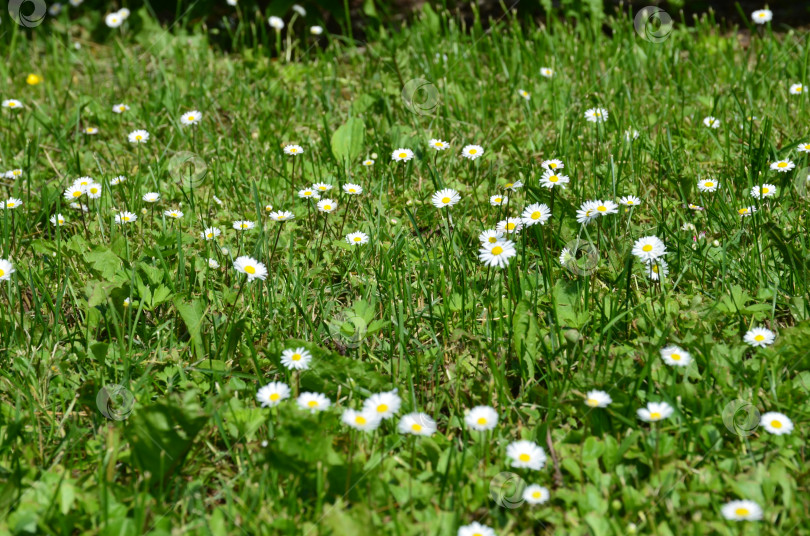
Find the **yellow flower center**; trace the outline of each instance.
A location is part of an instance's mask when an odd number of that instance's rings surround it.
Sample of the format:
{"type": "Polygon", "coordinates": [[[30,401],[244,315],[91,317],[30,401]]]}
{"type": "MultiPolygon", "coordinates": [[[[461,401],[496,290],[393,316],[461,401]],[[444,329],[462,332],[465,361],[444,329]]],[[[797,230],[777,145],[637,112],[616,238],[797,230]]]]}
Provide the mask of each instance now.
{"type": "Polygon", "coordinates": [[[525,463],[530,461],[530,456],[527,454],[524,453],[519,455],[519,459],[520,461],[525,463]]]}
{"type": "Polygon", "coordinates": [[[295,153],[296,151],[296,149],[295,148],[291,148],[290,151],[291,153],[295,153]]]}
{"type": "Polygon", "coordinates": [[[123,219],[123,221],[130,221],[130,217],[128,216],[124,216],[123,219]]]}
{"type": "Polygon", "coordinates": [[[540,218],[542,212],[536,211],[531,214],[531,219],[536,220],[540,218]]]}
{"type": "Polygon", "coordinates": [[[254,275],[256,271],[255,267],[251,266],[245,266],[244,269],[245,272],[252,275],[253,273],[254,275]]]}
{"type": "Polygon", "coordinates": [[[293,361],[297,361],[301,360],[302,357],[301,354],[296,353],[292,355],[291,358],[293,361]]]}
{"type": "Polygon", "coordinates": [[[379,413],[383,413],[387,411],[388,410],[388,406],[385,404],[381,404],[377,406],[376,411],[379,413]]]}
{"type": "Polygon", "coordinates": [[[441,200],[441,202],[446,204],[450,202],[451,199],[448,197],[443,197],[441,200]]]}
{"type": "Polygon", "coordinates": [[[195,119],[194,116],[188,116],[188,120],[191,121],[193,121],[195,119]]]}
{"type": "Polygon", "coordinates": [[[278,220],[283,220],[284,218],[284,216],[282,215],[280,215],[278,216],[277,217],[278,220]]]}
{"type": "Polygon", "coordinates": [[[557,165],[556,163],[550,163],[549,166],[552,169],[556,169],[557,165]]]}
{"type": "Polygon", "coordinates": [[[657,273],[659,273],[659,269],[657,265],[653,265],[651,269],[652,269],[652,272],[657,273]]]}
{"type": "Polygon", "coordinates": [[[497,203],[500,203],[502,200],[502,198],[498,197],[497,197],[493,200],[497,203]]]}
{"type": "Polygon", "coordinates": [[[356,189],[352,188],[350,188],[349,191],[351,193],[356,193],[356,189]]]}
{"type": "Polygon", "coordinates": [[[80,191],[74,191],[72,195],[77,198],[78,196],[79,198],[82,194],[82,192],[80,191]]]}
{"type": "Polygon", "coordinates": [[[317,406],[318,404],[318,402],[314,400],[312,400],[308,402],[308,406],[311,408],[313,408],[317,406]]]}
{"type": "Polygon", "coordinates": [[[740,215],[744,215],[744,214],[748,213],[748,209],[746,208],[742,208],[738,210],[738,212],[740,215]]]}
{"type": "Polygon", "coordinates": [[[738,508],[735,510],[735,514],[738,516],[746,516],[749,514],[749,510],[746,508],[744,508],[740,507],[742,508],[738,508]]]}
{"type": "Polygon", "coordinates": [[[532,497],[535,499],[540,499],[542,495],[541,492],[537,491],[536,491],[532,493],[532,497]]]}
{"type": "Polygon", "coordinates": [[[516,224],[512,222],[508,223],[507,222],[506,229],[509,230],[514,230],[516,228],[516,224]]]}
{"type": "Polygon", "coordinates": [[[367,423],[367,419],[366,421],[365,417],[358,415],[355,419],[356,423],[362,425],[366,424],[367,423]]]}
{"type": "Polygon", "coordinates": [[[508,183],[503,187],[507,188],[511,188],[514,184],[515,183],[508,183]]]}
{"type": "Polygon", "coordinates": [[[661,413],[658,412],[654,412],[650,414],[650,419],[653,420],[657,420],[661,419],[661,413]]]}
{"type": "Polygon", "coordinates": [[[714,183],[712,182],[706,182],[705,185],[705,187],[710,188],[714,186],[714,183]]]}
{"type": "Polygon", "coordinates": [[[8,208],[13,208],[15,207],[15,203],[13,202],[8,202],[7,205],[8,208]]]}
{"type": "Polygon", "coordinates": [[[93,187],[90,191],[90,193],[95,194],[98,192],[98,189],[94,188],[93,187]]]}
{"type": "Polygon", "coordinates": [[[324,210],[328,210],[327,211],[332,209],[332,206],[330,205],[324,205],[324,210]]]}
{"type": "Polygon", "coordinates": [[[477,150],[475,149],[470,149],[469,152],[469,154],[476,154],[477,150]]]}
{"type": "Polygon", "coordinates": [[[763,194],[767,194],[769,192],[769,188],[765,187],[761,189],[763,194]]]}
{"type": "Polygon", "coordinates": [[[776,420],[772,420],[771,422],[771,426],[774,428],[778,429],[782,428],[782,424],[780,421],[776,420]]]}
{"type": "Polygon", "coordinates": [[[653,250],[653,246],[649,244],[642,246],[642,250],[645,252],[649,252],[653,250]]]}
{"type": "Polygon", "coordinates": [[[499,255],[503,253],[503,248],[499,246],[494,246],[496,247],[492,248],[491,253],[494,255],[499,255]]]}
{"type": "Polygon", "coordinates": [[[632,205],[635,203],[631,200],[628,200],[627,203],[627,205],[632,205]]]}
{"type": "Polygon", "coordinates": [[[488,242],[491,243],[495,243],[497,242],[497,238],[494,236],[492,236],[488,238],[488,242]]]}
{"type": "Polygon", "coordinates": [[[143,138],[142,137],[141,135],[136,135],[135,139],[139,141],[143,138]]]}
{"type": "Polygon", "coordinates": [[[681,357],[679,354],[671,354],[671,359],[675,361],[680,361],[681,357]]]}
{"type": "Polygon", "coordinates": [[[239,226],[243,229],[247,228],[249,224],[243,223],[239,226]]]}
{"type": "Polygon", "coordinates": [[[785,162],[779,162],[777,165],[777,167],[782,168],[787,167],[787,163],[785,162]]]}
{"type": "Polygon", "coordinates": [[[208,238],[212,238],[213,237],[213,233],[208,233],[207,236],[208,238]]]}
{"type": "Polygon", "coordinates": [[[754,339],[759,342],[763,341],[765,338],[763,335],[759,334],[755,336],[754,339]]]}
{"type": "Polygon", "coordinates": [[[355,237],[354,240],[356,242],[360,242],[362,240],[361,237],[357,236],[359,237],[355,237]]]}
{"type": "Polygon", "coordinates": [[[550,177],[549,178],[548,180],[553,183],[555,183],[559,181],[559,178],[555,175],[550,177]]]}
{"type": "Polygon", "coordinates": [[[604,205],[597,207],[597,209],[600,212],[604,212],[608,209],[604,205]]]}
{"type": "Polygon", "coordinates": [[[588,398],[586,401],[586,405],[590,406],[591,407],[595,407],[599,405],[599,401],[597,399],[593,398],[588,398]]]}
{"type": "Polygon", "coordinates": [[[280,399],[280,395],[278,393],[274,393],[270,395],[269,399],[272,401],[276,401],[280,399]]]}
{"type": "Polygon", "coordinates": [[[62,219],[58,219],[58,223],[61,224],[65,223],[64,222],[64,220],[62,219]]]}
{"type": "Polygon", "coordinates": [[[482,417],[477,420],[477,424],[483,426],[487,424],[487,420],[484,418],[482,417]]]}
{"type": "Polygon", "coordinates": [[[417,432],[421,431],[422,427],[420,424],[413,423],[411,427],[413,431],[417,432]]]}
{"type": "Polygon", "coordinates": [[[5,271],[1,269],[0,270],[0,277],[3,277],[5,275],[5,271]]]}
{"type": "Polygon", "coordinates": [[[404,159],[405,158],[409,155],[406,154],[408,153],[403,152],[399,153],[399,157],[404,159]]]}

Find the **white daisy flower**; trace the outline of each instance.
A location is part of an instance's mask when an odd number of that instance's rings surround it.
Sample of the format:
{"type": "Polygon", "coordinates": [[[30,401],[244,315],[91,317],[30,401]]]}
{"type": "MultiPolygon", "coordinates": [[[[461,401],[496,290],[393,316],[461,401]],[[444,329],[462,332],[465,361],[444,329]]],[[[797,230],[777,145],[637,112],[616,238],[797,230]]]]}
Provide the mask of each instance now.
{"type": "Polygon", "coordinates": [[[276,221],[281,222],[288,221],[294,219],[295,217],[293,213],[289,211],[276,211],[270,213],[269,218],[276,221]]]}
{"type": "Polygon", "coordinates": [[[443,189],[433,194],[431,201],[435,208],[442,208],[455,205],[460,199],[460,195],[456,190],[450,189],[443,189]]]}
{"type": "Polygon", "coordinates": [[[303,347],[292,349],[284,349],[281,355],[281,364],[291,370],[307,370],[312,359],[311,353],[303,347]]]}
{"type": "Polygon", "coordinates": [[[523,226],[523,221],[519,218],[515,218],[509,217],[504,220],[500,221],[496,224],[496,230],[502,233],[510,234],[519,232],[523,226]]]}
{"type": "Polygon", "coordinates": [[[552,216],[551,212],[548,206],[544,204],[536,203],[526,207],[521,216],[523,224],[527,227],[533,226],[538,223],[542,225],[552,216]]]}
{"type": "Polygon", "coordinates": [[[206,240],[211,240],[215,239],[221,235],[221,230],[216,227],[207,227],[200,233],[202,238],[206,240]]]}
{"type": "Polygon", "coordinates": [[[497,194],[490,197],[489,201],[492,206],[499,206],[507,203],[508,201],[508,197],[499,195],[498,196],[497,194]]]}
{"type": "Polygon", "coordinates": [[[608,393],[604,391],[598,390],[591,390],[586,394],[585,403],[588,406],[592,408],[602,408],[606,407],[612,403],[612,399],[608,393]]]}
{"type": "Polygon", "coordinates": [[[559,257],[559,261],[561,265],[566,265],[573,262],[574,264],[576,261],[576,259],[569,249],[564,246],[559,257]]]}
{"type": "Polygon", "coordinates": [[[760,425],[764,427],[767,432],[776,435],[781,435],[790,434],[794,427],[793,422],[784,414],[776,412],[767,412],[761,416],[760,425]]]}
{"type": "Polygon", "coordinates": [[[521,440],[508,444],[506,451],[507,458],[511,459],[511,467],[518,468],[524,468],[534,470],[540,470],[544,467],[546,460],[546,455],[544,449],[531,441],[521,440]]]}
{"type": "Polygon", "coordinates": [[[125,8],[121,8],[117,13],[125,20],[129,18],[130,14],[131,14],[129,9],[125,8]]]}
{"type": "Polygon", "coordinates": [[[596,209],[598,202],[596,201],[587,201],[582,203],[576,214],[576,221],[583,225],[587,225],[599,217],[600,213],[596,209]]]}
{"type": "Polygon", "coordinates": [[[565,168],[564,164],[561,160],[557,159],[550,159],[542,161],[541,165],[542,168],[548,171],[555,171],[565,168]]]}
{"type": "Polygon", "coordinates": [[[316,183],[311,187],[321,193],[326,192],[332,189],[333,185],[328,183],[318,182],[320,183],[316,183]]]}
{"type": "Polygon", "coordinates": [[[238,220],[233,222],[232,226],[234,230],[241,231],[251,230],[255,227],[255,223],[251,221],[245,220],[238,220]]]}
{"type": "Polygon", "coordinates": [[[377,429],[381,422],[380,417],[375,413],[363,411],[361,412],[351,409],[346,409],[341,418],[342,422],[352,428],[362,431],[372,431],[377,429]]]}
{"type": "Polygon", "coordinates": [[[358,195],[362,194],[364,190],[363,190],[362,186],[356,184],[350,183],[345,183],[342,188],[345,193],[351,195],[358,195]]]}
{"type": "Polygon", "coordinates": [[[87,194],[90,199],[97,199],[101,197],[102,193],[102,185],[94,182],[88,185],[85,189],[87,194]]]}
{"type": "Polygon", "coordinates": [[[7,99],[2,101],[2,106],[3,108],[14,109],[20,109],[24,107],[22,103],[19,100],[15,99],[7,99]]]}
{"type": "Polygon", "coordinates": [[[776,195],[777,191],[777,187],[774,185],[765,183],[761,186],[753,186],[750,195],[755,198],[759,199],[763,198],[772,197],[776,195]]]}
{"type": "Polygon", "coordinates": [[[63,195],[65,199],[73,201],[80,198],[86,192],[83,186],[72,185],[66,189],[63,195]]]}
{"type": "Polygon", "coordinates": [[[633,140],[634,140],[638,139],[639,135],[639,134],[638,130],[629,128],[625,131],[624,135],[625,141],[629,143],[633,140]]]}
{"type": "Polygon", "coordinates": [[[127,180],[125,176],[117,176],[110,180],[110,184],[113,185],[118,185],[124,182],[127,180]]]}
{"type": "Polygon", "coordinates": [[[392,160],[397,161],[402,161],[406,162],[410,160],[415,156],[412,150],[405,148],[399,148],[392,152],[392,160]]]}
{"type": "Polygon", "coordinates": [[[0,209],[14,209],[19,207],[23,205],[23,201],[17,198],[11,197],[5,201],[0,204],[0,209]]]}
{"type": "Polygon", "coordinates": [[[375,394],[366,399],[363,405],[363,411],[376,414],[381,419],[387,419],[393,417],[401,409],[401,400],[396,389],[394,390],[375,394]]]}
{"type": "Polygon", "coordinates": [[[765,347],[771,345],[775,340],[776,334],[772,331],[766,328],[760,327],[756,327],[749,330],[744,336],[744,342],[754,347],[765,347]]]}
{"type": "Polygon", "coordinates": [[[483,147],[476,145],[466,145],[462,150],[462,157],[472,160],[476,159],[483,155],[484,151],[483,147]]]}
{"type": "Polygon", "coordinates": [[[8,171],[3,175],[8,179],[15,180],[23,175],[23,173],[22,169],[15,169],[8,171]]]}
{"type": "Polygon", "coordinates": [[[9,280],[12,274],[16,271],[12,263],[8,260],[4,259],[0,259],[0,281],[5,281],[9,280]]]}
{"type": "Polygon", "coordinates": [[[367,159],[362,162],[362,166],[369,167],[373,165],[375,161],[372,159],[367,159]]]}
{"type": "Polygon", "coordinates": [[[297,402],[298,405],[301,409],[308,410],[312,413],[328,410],[332,402],[324,395],[320,393],[304,392],[298,397],[297,402]]]}
{"type": "Polygon", "coordinates": [[[50,222],[55,226],[62,226],[67,222],[61,213],[55,215],[50,218],[50,222]]]}
{"type": "Polygon", "coordinates": [[[208,265],[210,269],[218,269],[220,266],[217,260],[213,258],[209,258],[208,261],[208,265]]]}
{"type": "Polygon", "coordinates": [[[89,211],[89,209],[86,205],[73,202],[69,204],[70,208],[73,209],[80,210],[85,213],[89,211]]]}
{"type": "Polygon", "coordinates": [[[128,135],[128,140],[132,143],[145,143],[149,140],[150,134],[145,130],[136,130],[132,132],[128,135]]]}
{"type": "Polygon", "coordinates": [[[674,413],[674,409],[666,402],[649,402],[645,408],[641,408],[637,410],[637,414],[640,419],[646,422],[656,422],[668,418],[674,413]]]}
{"type": "Polygon", "coordinates": [[[363,245],[368,243],[369,239],[368,235],[360,231],[348,234],[345,238],[346,242],[353,246],[358,245],[363,245]]]}
{"type": "Polygon", "coordinates": [[[280,17],[274,16],[269,16],[268,21],[269,25],[277,31],[279,31],[283,29],[285,25],[284,21],[280,17]]]}
{"type": "Polygon", "coordinates": [[[458,531],[457,536],[497,536],[494,530],[488,526],[475,522],[468,525],[461,526],[458,531]]]}
{"type": "Polygon", "coordinates": [[[147,193],[143,195],[142,200],[149,203],[154,203],[160,200],[160,194],[155,192],[147,192],[147,193]]]}
{"type": "Polygon", "coordinates": [[[801,83],[795,83],[790,86],[789,91],[790,95],[795,95],[800,94],[806,91],[804,87],[801,83]]]}
{"type": "Polygon", "coordinates": [[[663,258],[645,263],[644,270],[648,278],[654,281],[668,277],[669,272],[667,263],[663,258]]]}
{"type": "Polygon", "coordinates": [[[281,382],[271,382],[258,390],[256,397],[258,402],[260,402],[261,407],[273,407],[289,397],[291,392],[290,387],[281,382]]]}
{"type": "Polygon", "coordinates": [[[449,144],[446,142],[439,139],[429,139],[428,145],[437,151],[443,151],[449,148],[449,144]]]}
{"type": "Polygon", "coordinates": [[[195,110],[186,113],[181,116],[181,124],[186,125],[193,125],[198,124],[201,120],[202,116],[201,112],[195,110]]]}
{"type": "Polygon", "coordinates": [[[223,206],[223,201],[220,199],[215,195],[213,195],[212,198],[219,206],[223,206]]]}
{"type": "Polygon", "coordinates": [[[770,164],[770,169],[779,172],[787,172],[795,168],[795,164],[789,160],[780,160],[770,164]]]}
{"type": "Polygon", "coordinates": [[[418,436],[430,436],[437,431],[436,423],[428,414],[415,412],[403,416],[398,424],[398,429],[401,434],[410,434],[418,436]]]}
{"type": "Polygon", "coordinates": [[[263,280],[267,277],[268,272],[264,264],[248,256],[240,256],[235,259],[233,263],[234,269],[238,272],[246,274],[248,282],[258,279],[263,280]]]}
{"type": "Polygon", "coordinates": [[[550,494],[548,489],[542,486],[535,484],[531,484],[524,489],[522,497],[528,504],[533,505],[542,504],[548,501],[550,494]]]}
{"type": "Polygon", "coordinates": [[[798,151],[805,153],[810,153],[810,143],[801,143],[798,147],[798,151]]]}
{"type": "Polygon", "coordinates": [[[530,101],[531,96],[528,91],[527,91],[523,89],[519,89],[518,92],[519,95],[524,99],[528,101],[529,99],[530,101]]]}
{"type": "Polygon", "coordinates": [[[137,217],[134,213],[126,211],[122,211],[115,215],[115,223],[121,225],[127,224],[129,223],[133,223],[137,221],[137,217]]]}
{"type": "Polygon", "coordinates": [[[113,105],[112,110],[115,113],[120,114],[130,110],[130,108],[127,104],[119,103],[121,104],[117,104],[113,105]]]}
{"type": "Polygon", "coordinates": [[[315,190],[307,188],[308,189],[303,189],[298,191],[298,197],[306,199],[307,198],[316,199],[316,200],[320,198],[319,193],[315,190]]]}
{"type": "Polygon", "coordinates": [[[478,237],[479,241],[483,244],[488,243],[493,244],[504,237],[503,233],[492,229],[490,229],[482,232],[478,237]]]}
{"type": "Polygon", "coordinates": [[[715,192],[719,188],[720,184],[719,182],[712,179],[705,180],[700,180],[697,184],[699,191],[704,192],[715,192]]]}
{"type": "Polygon", "coordinates": [[[762,508],[756,503],[749,500],[737,500],[726,503],[721,509],[721,513],[725,519],[735,521],[759,521],[762,517],[762,508]]]}
{"type": "Polygon", "coordinates": [[[599,200],[595,202],[595,212],[602,216],[606,216],[610,214],[614,214],[618,212],[618,205],[612,201],[608,200],[599,200]]]}
{"type": "Polygon", "coordinates": [[[554,75],[554,71],[550,68],[546,67],[541,67],[540,72],[541,76],[548,78],[550,78],[554,75]]]}
{"type": "Polygon", "coordinates": [[[283,148],[283,152],[288,155],[296,156],[303,153],[303,148],[299,145],[290,144],[292,145],[287,145],[283,148]]]}
{"type": "Polygon", "coordinates": [[[106,15],[105,20],[106,25],[111,28],[115,28],[120,27],[124,20],[117,12],[114,13],[110,13],[106,15]]]}
{"type": "Polygon", "coordinates": [[[550,189],[558,186],[563,189],[565,189],[565,184],[568,184],[570,181],[569,177],[552,170],[548,170],[540,177],[540,185],[546,188],[550,189]]]}
{"type": "Polygon", "coordinates": [[[317,207],[320,212],[326,213],[330,213],[337,209],[337,202],[331,199],[327,198],[322,200],[317,203],[317,207]]]}
{"type": "Polygon", "coordinates": [[[609,114],[606,109],[597,107],[586,110],[585,115],[584,113],[585,119],[589,122],[600,123],[604,123],[608,120],[609,114]]]}
{"type": "Polygon", "coordinates": [[[757,24],[764,24],[771,21],[773,16],[772,10],[764,9],[754,11],[751,15],[753,22],[757,24]]]}
{"type": "Polygon", "coordinates": [[[517,181],[504,184],[503,188],[510,191],[514,191],[520,188],[524,185],[522,181],[521,180],[517,180],[517,181]]]}
{"type": "Polygon", "coordinates": [[[498,415],[494,408],[487,406],[476,406],[469,410],[465,417],[465,424],[471,429],[477,431],[486,431],[494,429],[498,422],[498,415]]]}
{"type": "Polygon", "coordinates": [[[667,253],[665,243],[655,236],[647,236],[639,239],[635,242],[631,253],[644,262],[654,261],[667,253]]]}
{"type": "Polygon", "coordinates": [[[720,125],[720,120],[712,116],[708,116],[704,118],[703,122],[706,127],[717,129],[720,125]]]}
{"type": "Polygon", "coordinates": [[[757,208],[753,206],[749,206],[747,207],[743,207],[737,210],[738,214],[742,217],[747,217],[753,215],[757,210],[757,208]]]}
{"type": "Polygon", "coordinates": [[[624,196],[619,199],[619,204],[629,207],[637,206],[643,203],[641,201],[638,197],[631,195],[627,195],[629,196],[624,196]]]}
{"type": "Polygon", "coordinates": [[[315,25],[310,27],[310,33],[313,35],[318,36],[322,34],[324,30],[321,26],[315,25]]]}
{"type": "Polygon", "coordinates": [[[688,352],[677,346],[672,345],[662,348],[660,351],[661,358],[667,365],[685,367],[691,363],[692,359],[688,352]]]}
{"type": "Polygon", "coordinates": [[[90,135],[94,135],[98,134],[99,131],[97,127],[86,127],[84,130],[85,134],[90,135]]]}

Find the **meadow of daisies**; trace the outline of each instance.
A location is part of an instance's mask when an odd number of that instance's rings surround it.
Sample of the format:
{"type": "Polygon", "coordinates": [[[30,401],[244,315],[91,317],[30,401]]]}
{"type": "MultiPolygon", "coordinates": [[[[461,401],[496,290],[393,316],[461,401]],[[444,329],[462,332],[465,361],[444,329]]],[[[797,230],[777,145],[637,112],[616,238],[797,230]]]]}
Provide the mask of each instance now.
{"type": "Polygon", "coordinates": [[[79,1],[51,6],[38,24],[3,17],[0,74],[0,164],[4,199],[0,210],[0,534],[530,535],[810,535],[806,429],[810,414],[810,223],[807,35],[766,9],[718,24],[711,15],[646,31],[633,10],[537,20],[507,12],[485,21],[427,5],[401,25],[381,24],[371,9],[365,35],[330,29],[310,5],[266,13],[233,1],[218,25],[188,16],[161,26],[147,9],[85,9],[79,1]]]}

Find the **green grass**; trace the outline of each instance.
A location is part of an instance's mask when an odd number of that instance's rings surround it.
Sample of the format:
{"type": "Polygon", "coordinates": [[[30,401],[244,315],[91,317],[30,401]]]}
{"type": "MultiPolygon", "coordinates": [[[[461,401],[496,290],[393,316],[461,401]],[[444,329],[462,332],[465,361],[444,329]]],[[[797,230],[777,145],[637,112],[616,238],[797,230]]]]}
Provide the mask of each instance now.
{"type": "Polygon", "coordinates": [[[796,145],[808,141],[807,95],[789,96],[789,84],[807,81],[807,35],[775,23],[742,38],[705,17],[688,27],[680,20],[667,40],[653,44],[638,37],[628,13],[608,17],[576,24],[552,17],[544,27],[508,14],[468,26],[447,11],[429,9],[398,29],[369,26],[365,42],[326,33],[316,40],[299,21],[275,38],[265,20],[241,11],[228,54],[209,44],[205,28],[190,21],[163,29],[142,9],[116,32],[103,27],[103,14],[78,8],[27,32],[3,17],[0,97],[22,100],[24,109],[0,111],[0,169],[23,169],[23,177],[1,183],[23,206],[0,212],[0,254],[17,268],[0,289],[0,533],[129,534],[449,535],[476,520],[500,534],[809,535],[805,430],[810,417],[810,334],[807,157],[796,145]],[[401,413],[424,411],[438,422],[433,437],[402,436],[392,418],[372,434],[349,431],[339,417],[372,394],[397,388],[404,402],[401,413]],[[478,261],[478,234],[536,201],[554,206],[551,220],[516,234],[517,254],[506,269],[487,269],[478,261]],[[256,390],[272,380],[329,396],[331,409],[311,416],[289,400],[270,410],[256,403],[256,390]],[[721,415],[737,399],[737,424],[754,429],[750,409],[782,412],[796,425],[790,435],[736,434],[721,415]],[[631,252],[634,241],[652,234],[665,241],[670,272],[661,284],[650,281],[631,252]],[[582,228],[574,216],[582,201],[637,195],[643,203],[582,228]],[[519,438],[537,442],[549,455],[541,472],[511,468],[505,446],[519,438]],[[80,176],[91,176],[104,187],[85,215],[68,207],[62,192],[80,176]],[[326,217],[295,192],[316,182],[331,182],[338,209],[326,217]],[[578,238],[590,240],[597,253],[578,273],[559,264],[560,250],[578,238]],[[738,523],[723,519],[721,506],[733,499],[752,499],[763,508],[763,521],[738,523]],[[491,404],[501,417],[493,432],[477,433],[464,426],[465,409],[491,404]],[[571,181],[566,190],[540,188],[541,161],[559,157],[571,181]],[[295,375],[280,364],[281,351],[299,345],[313,352],[310,370],[295,375]],[[231,266],[236,255],[251,255],[268,266],[267,280],[249,282],[231,266]],[[532,507],[514,496],[518,479],[550,488],[550,502],[532,507]],[[635,415],[649,401],[666,401],[676,409],[672,417],[652,426],[635,415]],[[685,369],[664,365],[658,350],[672,343],[687,349],[695,361],[685,369]],[[778,336],[768,348],[750,348],[742,338],[753,325],[770,327],[778,336]],[[446,187],[460,192],[459,204],[439,211],[429,203],[433,192],[446,187]],[[582,401],[591,388],[607,391],[614,401],[607,409],[590,409],[582,401]],[[488,198],[519,179],[524,183],[505,207],[492,207],[488,198]],[[767,182],[778,186],[778,196],[762,201],[749,197],[750,187],[767,182]],[[609,110],[609,121],[597,127],[582,115],[596,105],[609,110]],[[370,235],[369,244],[351,249],[342,238],[358,229],[370,235]],[[297,216],[284,224],[268,221],[267,204],[297,216]],[[459,157],[466,144],[481,144],[486,154],[473,162],[459,157]],[[205,164],[208,173],[191,178],[184,151],[205,164]],[[201,124],[184,128],[179,116],[193,109],[204,113],[201,124]],[[789,174],[769,171],[769,164],[784,157],[797,163],[789,174]],[[391,162],[390,153],[401,146],[417,153],[409,163],[391,162]],[[146,145],[129,144],[127,134],[142,127],[152,135],[146,145]],[[124,386],[107,408],[97,396],[111,384],[124,386]],[[119,209],[135,212],[138,222],[121,227],[113,221],[119,209]],[[449,141],[451,149],[437,154],[426,144],[431,137],[449,141]],[[361,197],[339,193],[346,181],[364,186],[361,197]],[[701,178],[722,183],[714,194],[697,191],[701,178]],[[281,151],[288,142],[302,145],[304,154],[293,158],[281,151]],[[199,238],[208,225],[223,229],[214,242],[199,238]],[[256,221],[254,230],[236,233],[234,220],[256,221]],[[162,195],[155,206],[141,201],[149,190],[162,195]],[[161,215],[174,207],[186,213],[179,221],[161,215]],[[41,85],[25,85],[29,72],[44,76],[41,85]],[[718,130],[702,125],[709,114],[721,120],[718,130]],[[409,106],[402,89],[422,88],[409,106]],[[60,229],[48,222],[58,212],[68,220],[60,229]],[[737,215],[745,205],[759,208],[751,218],[737,215]],[[631,144],[623,136],[629,127],[641,133],[631,144]],[[117,102],[132,107],[126,114],[111,113],[117,102]],[[554,78],[540,77],[541,66],[556,69],[554,78]],[[489,496],[506,477],[500,501],[489,496]]]}

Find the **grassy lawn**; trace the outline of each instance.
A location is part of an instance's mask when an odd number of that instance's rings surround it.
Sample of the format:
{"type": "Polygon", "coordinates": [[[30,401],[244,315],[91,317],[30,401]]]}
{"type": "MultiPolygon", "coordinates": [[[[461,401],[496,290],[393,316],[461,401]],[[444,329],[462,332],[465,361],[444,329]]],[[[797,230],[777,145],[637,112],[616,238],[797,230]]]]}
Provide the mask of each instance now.
{"type": "Polygon", "coordinates": [[[428,6],[398,26],[369,23],[363,36],[321,28],[315,11],[278,13],[284,26],[249,7],[225,3],[222,23],[186,17],[162,26],[145,7],[127,14],[66,5],[42,21],[0,22],[0,179],[0,464],[0,534],[199,535],[662,535],[810,535],[806,431],[810,416],[810,135],[806,89],[810,45],[776,13],[766,25],[747,14],[721,26],[710,15],[661,27],[631,11],[563,17],[554,12],[542,23],[508,12],[487,21],[428,6]]]}

